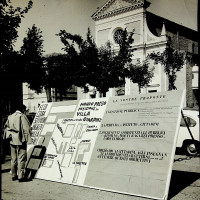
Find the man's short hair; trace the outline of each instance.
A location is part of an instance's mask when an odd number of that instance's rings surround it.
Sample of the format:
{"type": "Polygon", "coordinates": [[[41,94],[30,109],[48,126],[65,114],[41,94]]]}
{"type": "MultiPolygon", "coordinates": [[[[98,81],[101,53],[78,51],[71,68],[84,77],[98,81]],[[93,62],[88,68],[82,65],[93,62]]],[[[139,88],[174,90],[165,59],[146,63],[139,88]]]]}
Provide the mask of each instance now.
{"type": "Polygon", "coordinates": [[[23,104],[19,104],[21,105],[16,106],[16,110],[18,110],[22,112],[24,112],[26,110],[26,106],[23,104]]]}

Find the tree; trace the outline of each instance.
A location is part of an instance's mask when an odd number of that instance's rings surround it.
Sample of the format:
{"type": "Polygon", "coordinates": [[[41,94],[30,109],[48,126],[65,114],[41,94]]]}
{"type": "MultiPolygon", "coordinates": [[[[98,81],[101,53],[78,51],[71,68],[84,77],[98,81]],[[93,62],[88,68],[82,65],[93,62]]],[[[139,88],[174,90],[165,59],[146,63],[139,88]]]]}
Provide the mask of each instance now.
{"type": "Polygon", "coordinates": [[[6,53],[9,52],[13,51],[13,46],[18,36],[17,28],[18,28],[21,22],[21,20],[24,16],[24,14],[28,12],[28,10],[32,8],[33,1],[29,1],[27,7],[26,6],[23,10],[20,8],[19,7],[15,8],[11,5],[11,1],[9,0],[6,3],[6,0],[4,0],[0,2],[0,47],[1,55],[6,53]]]}
{"type": "Polygon", "coordinates": [[[85,92],[88,92],[88,84],[91,84],[94,77],[94,74],[96,69],[98,58],[98,50],[93,40],[89,29],[88,28],[87,39],[85,40],[80,36],[75,34],[75,35],[68,33],[64,30],[61,30],[59,34],[56,35],[60,36],[61,41],[65,46],[65,48],[63,48],[66,52],[68,59],[68,65],[72,67],[71,72],[68,77],[66,77],[67,80],[72,78],[74,83],[77,87],[83,87],[85,92]]]}
{"type": "Polygon", "coordinates": [[[94,87],[95,86],[96,87],[98,91],[104,94],[109,90],[109,88],[117,87],[121,86],[125,84],[125,78],[127,77],[127,73],[126,72],[128,67],[131,65],[132,61],[132,57],[134,49],[132,47],[133,40],[132,36],[134,35],[133,31],[128,34],[127,30],[126,29],[122,31],[122,41],[119,45],[119,51],[117,51],[113,50],[110,42],[109,42],[104,46],[103,46],[98,49],[99,51],[98,57],[99,60],[97,68],[98,68],[98,73],[96,74],[94,87]]]}
{"type": "Polygon", "coordinates": [[[132,58],[134,50],[132,46],[133,42],[134,41],[132,37],[134,33],[133,31],[128,33],[126,29],[122,31],[122,41],[119,45],[119,50],[117,51],[113,49],[111,43],[108,41],[105,45],[98,48],[95,43],[89,29],[88,30],[87,37],[85,41],[81,36],[68,33],[64,30],[61,30],[59,34],[61,41],[65,46],[64,50],[65,50],[70,59],[70,63],[74,70],[73,77],[74,85],[84,88],[84,92],[88,92],[88,86],[94,86],[98,91],[104,95],[110,88],[117,87],[124,85],[126,76],[132,80],[132,81],[137,82],[140,88],[148,84],[153,76],[153,69],[149,70],[147,61],[141,64],[139,62],[135,65],[132,64],[132,58]]]}
{"type": "Polygon", "coordinates": [[[24,9],[18,7],[14,9],[10,0],[1,0],[0,3],[0,89],[1,103],[0,107],[3,109],[1,114],[5,114],[11,112],[11,108],[20,101],[23,100],[15,97],[20,97],[19,91],[21,86],[22,80],[21,72],[23,71],[22,66],[18,64],[20,59],[20,55],[13,49],[14,44],[18,36],[18,32],[17,30],[20,25],[21,20],[24,16],[32,7],[32,1],[30,0],[27,5],[24,9]]]}
{"type": "Polygon", "coordinates": [[[162,53],[158,52],[156,53],[154,52],[148,55],[149,58],[155,61],[153,62],[156,64],[160,63],[164,68],[164,71],[167,75],[169,83],[168,89],[171,90],[176,90],[175,82],[177,77],[177,72],[181,70],[182,69],[185,62],[185,53],[178,50],[172,49],[174,48],[168,47],[170,48],[166,48],[162,53]]]}
{"type": "Polygon", "coordinates": [[[117,70],[118,70],[117,66],[115,64],[115,52],[112,49],[110,42],[106,42],[108,43],[100,48],[99,47],[98,56],[98,63],[96,67],[96,73],[94,78],[93,79],[94,83],[92,85],[101,93],[105,96],[105,94],[109,89],[110,88],[115,86],[117,82],[117,85],[121,85],[121,80],[119,79],[117,70]],[[116,73],[114,75],[114,68],[113,70],[114,64],[115,66],[116,73]],[[118,82],[119,80],[120,82],[120,83],[118,82]]]}
{"type": "Polygon", "coordinates": [[[23,44],[21,48],[20,52],[23,58],[23,64],[25,68],[25,73],[24,82],[28,82],[30,89],[34,90],[38,93],[40,93],[44,84],[45,70],[44,72],[43,63],[44,60],[43,55],[43,46],[42,31],[33,24],[32,28],[28,28],[27,35],[23,40],[23,44]]]}
{"type": "Polygon", "coordinates": [[[129,69],[128,67],[126,74],[127,72],[127,77],[131,79],[130,80],[134,83],[137,83],[139,88],[139,92],[141,92],[141,88],[142,88],[148,85],[153,77],[154,76],[153,71],[154,73],[154,67],[150,69],[149,67],[149,63],[148,59],[144,60],[141,64],[141,61],[138,59],[136,64],[130,64],[129,69]]]}
{"type": "Polygon", "coordinates": [[[65,54],[52,54],[45,57],[45,69],[46,73],[45,80],[45,87],[54,88],[59,92],[60,96],[60,100],[62,100],[62,96],[66,94],[67,90],[70,89],[74,82],[73,77],[74,79],[74,72],[73,65],[71,65],[69,61],[71,59],[65,54]]]}
{"type": "Polygon", "coordinates": [[[90,29],[88,29],[87,37],[85,41],[81,36],[68,33],[64,30],[60,31],[59,35],[65,47],[64,49],[71,59],[70,63],[73,65],[75,70],[74,83],[76,86],[84,88],[84,92],[88,92],[88,85],[96,87],[99,92],[103,93],[107,92],[110,87],[117,87],[123,84],[125,80],[124,68],[127,63],[131,62],[131,57],[133,51],[131,45],[133,41],[132,37],[133,33],[128,34],[126,30],[124,30],[124,39],[122,45],[120,45],[120,49],[118,53],[111,49],[111,44],[108,42],[105,46],[98,48],[96,45],[90,32],[90,29]],[[77,47],[74,47],[76,43],[77,47]]]}

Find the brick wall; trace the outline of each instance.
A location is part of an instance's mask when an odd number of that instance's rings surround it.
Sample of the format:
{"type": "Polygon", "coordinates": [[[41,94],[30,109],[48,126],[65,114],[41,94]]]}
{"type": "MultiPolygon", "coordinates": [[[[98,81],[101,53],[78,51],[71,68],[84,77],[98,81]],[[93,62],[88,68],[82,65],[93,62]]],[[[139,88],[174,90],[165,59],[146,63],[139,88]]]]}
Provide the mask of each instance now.
{"type": "MultiPolygon", "coordinates": [[[[198,55],[198,32],[187,28],[165,19],[148,12],[147,15],[147,23],[150,30],[154,35],[160,36],[162,30],[163,22],[165,23],[167,38],[168,36],[169,43],[172,48],[187,52],[187,57],[186,68],[185,73],[182,73],[181,78],[186,79],[186,106],[191,108],[196,107],[198,107],[198,103],[194,94],[192,87],[192,68],[195,64],[199,65],[197,61],[193,59],[194,57],[198,55]]],[[[184,87],[179,87],[182,88],[184,87]]]]}

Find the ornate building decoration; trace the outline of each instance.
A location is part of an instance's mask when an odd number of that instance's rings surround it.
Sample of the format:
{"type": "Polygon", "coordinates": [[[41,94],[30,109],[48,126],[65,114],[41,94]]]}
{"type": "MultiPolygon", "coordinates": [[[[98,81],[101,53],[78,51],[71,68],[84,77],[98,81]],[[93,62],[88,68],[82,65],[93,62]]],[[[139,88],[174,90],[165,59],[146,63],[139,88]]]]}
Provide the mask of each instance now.
{"type": "Polygon", "coordinates": [[[123,30],[122,29],[118,29],[114,32],[113,36],[114,42],[117,44],[121,44],[123,40],[123,30]]]}
{"type": "Polygon", "coordinates": [[[143,0],[110,0],[102,7],[92,15],[93,20],[97,21],[97,20],[105,18],[122,13],[132,10],[137,9],[135,8],[148,7],[149,5],[149,3],[143,0]]]}

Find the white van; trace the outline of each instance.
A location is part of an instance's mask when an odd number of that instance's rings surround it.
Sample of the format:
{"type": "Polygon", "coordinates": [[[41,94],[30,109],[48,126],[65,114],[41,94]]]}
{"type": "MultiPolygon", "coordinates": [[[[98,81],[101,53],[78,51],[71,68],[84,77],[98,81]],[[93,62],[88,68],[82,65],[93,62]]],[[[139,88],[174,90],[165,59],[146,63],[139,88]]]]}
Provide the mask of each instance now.
{"type": "Polygon", "coordinates": [[[179,132],[177,142],[176,147],[182,148],[185,154],[190,155],[196,155],[198,154],[198,150],[200,150],[200,141],[199,122],[199,112],[194,110],[183,110],[183,114],[187,123],[192,134],[192,137],[190,134],[187,127],[185,122],[183,118],[181,120],[179,132]]]}

